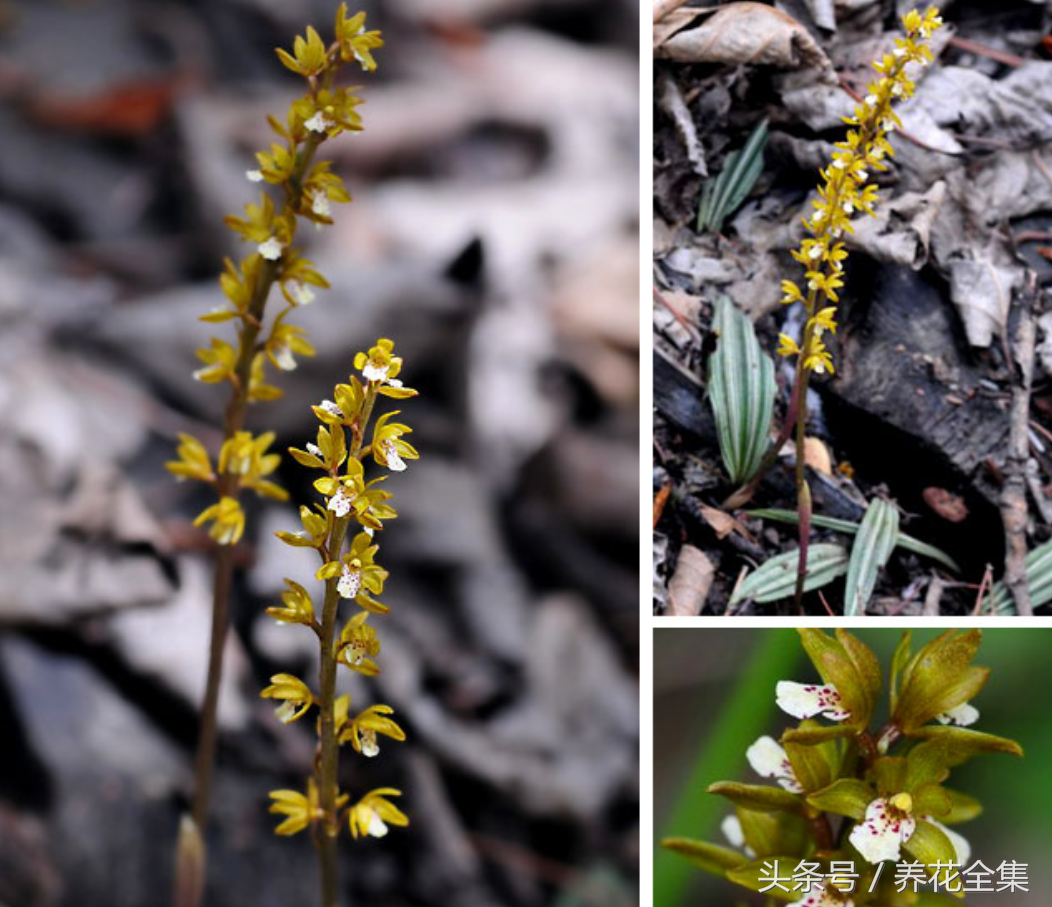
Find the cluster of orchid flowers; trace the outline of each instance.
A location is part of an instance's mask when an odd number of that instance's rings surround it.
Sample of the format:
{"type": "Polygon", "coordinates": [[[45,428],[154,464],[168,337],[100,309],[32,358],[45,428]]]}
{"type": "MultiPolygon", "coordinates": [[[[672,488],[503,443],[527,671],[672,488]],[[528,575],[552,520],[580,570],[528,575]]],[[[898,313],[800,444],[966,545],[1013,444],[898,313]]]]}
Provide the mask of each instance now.
{"type": "Polygon", "coordinates": [[[972,858],[969,842],[951,827],[979,816],[982,804],[966,794],[943,786],[953,768],[972,756],[989,753],[1024,754],[1015,741],[972,729],[981,715],[971,702],[989,679],[989,669],[971,665],[982,639],[978,630],[944,632],[913,653],[910,632],[904,633],[893,657],[889,677],[890,713],[888,721],[873,733],[869,727],[884,685],[878,658],[860,639],[840,628],[832,637],[818,629],[799,630],[804,647],[822,680],[816,683],[779,681],[774,689],[776,705],[801,723],[784,731],[779,740],[761,735],[744,753],[753,771],[778,786],[717,782],[708,791],[728,798],[736,809],[722,820],[721,831],[733,849],[687,838],[668,838],[662,844],[699,867],[759,893],[770,890],[762,884],[768,867],[809,860],[808,866],[828,866],[826,884],[808,890],[795,902],[803,907],[873,907],[894,899],[880,871],[884,861],[900,862],[904,853],[927,879],[950,885],[972,858]],[[860,870],[849,879],[840,869],[849,863],[860,870]]]}
{"type": "Polygon", "coordinates": [[[323,501],[300,509],[302,531],[276,533],[287,545],[317,550],[321,563],[314,576],[326,584],[323,614],[317,615],[310,595],[303,586],[288,578],[281,605],[266,612],[280,623],[304,625],[317,635],[322,666],[317,692],[301,679],[288,673],[275,674],[260,696],[278,701],[276,716],[284,723],[296,722],[316,706],[319,710],[319,767],[304,791],[273,790],[271,812],[284,816],[275,833],[287,836],[321,823],[331,836],[345,820],[352,835],[384,836],[390,825],[405,826],[409,819],[388,799],[401,794],[396,788],[376,788],[351,805],[349,795],[325,786],[335,783],[333,771],[327,780],[323,764],[326,753],[345,743],[367,758],[380,754],[380,736],[403,742],[406,735],[392,717],[392,707],[375,703],[352,717],[350,696],[336,696],[336,669],[339,665],[366,676],[378,675],[380,643],[375,630],[366,622],[371,614],[385,614],[390,609],[378,600],[389,573],[376,562],[375,533],[397,514],[383,485],[386,474],[366,481],[364,461],[371,456],[376,465],[398,473],[419,454],[403,437],[412,431],[407,425],[389,421],[398,411],[381,414],[368,430],[379,397],[403,399],[417,395],[397,378],[403,364],[391,341],[382,337],[367,353],[359,353],[354,361],[363,378],[352,375],[347,383],[335,386],[333,397],[312,408],[320,423],[315,441],[289,451],[299,464],[325,473],[313,483],[323,501]],[[337,632],[340,601],[352,601],[358,609],[337,632]],[[333,720],[321,720],[327,712],[333,720]]]}
{"type": "MultiPolygon", "coordinates": [[[[316,355],[302,328],[286,322],[290,312],[315,300],[317,289],[329,288],[328,282],[294,244],[299,220],[311,221],[318,228],[332,224],[332,204],[351,202],[350,194],[327,161],[315,161],[315,154],[324,142],[345,132],[359,132],[363,128],[357,108],[363,101],[344,87],[333,86],[341,65],[354,60],[367,72],[377,68],[371,52],[384,44],[379,31],[366,31],[364,12],[349,17],[346,3],[342,3],[336,13],[334,42],[326,45],[313,27],[295,40],[292,53],[277,49],[282,64],[307,80],[308,92],[291,103],[284,123],[268,116],[271,129],[281,141],[256,154],[258,166],[245,172],[248,181],[277,189],[277,199],[265,190],[258,203],[247,203],[243,217],[226,217],[226,226],[256,249],[237,264],[226,258],[219,283],[228,303],[200,317],[205,323],[237,322],[236,343],[212,336],[208,346],[195,351],[201,365],[193,374],[196,380],[210,384],[229,384],[232,403],[227,409],[224,450],[236,436],[241,444],[261,445],[270,434],[254,437],[242,427],[248,403],[278,399],[283,392],[267,381],[267,365],[284,372],[297,368],[297,358],[316,355]],[[272,286],[279,286],[284,306],[265,327],[264,313],[272,286]]],[[[247,487],[266,497],[285,499],[286,494],[272,482],[257,481],[277,467],[276,455],[269,470],[255,475],[226,469],[221,455],[217,474],[212,470],[203,444],[192,436],[180,435],[179,459],[166,465],[177,477],[199,479],[215,486],[220,499],[201,513],[194,525],[208,525],[211,537],[221,545],[235,545],[244,534],[245,516],[238,496],[247,487]]]]}
{"type": "Polygon", "coordinates": [[[876,184],[868,183],[870,172],[887,170],[885,159],[894,153],[886,136],[902,125],[892,108],[892,100],[909,98],[916,90],[909,66],[924,67],[932,61],[932,53],[927,41],[942,23],[937,10],[931,6],[924,15],[913,9],[902,18],[905,36],[895,40],[894,50],[872,64],[881,77],[868,85],[867,94],[844,121],[851,127],[845,140],[837,143],[830,167],[820,170],[822,181],[813,204],[816,212],[802,222],[809,235],[791,255],[805,268],[806,292],[792,280],[782,280],[782,304],[803,303],[807,314],[800,344],[787,334],[780,334],[778,353],[785,357],[799,356],[803,372],[833,373],[832,358],[822,338],[825,332],[836,333],[836,305],[839,301],[838,291],[843,285],[843,261],[849,256],[842,236],[853,232],[851,217],[859,211],[873,216],[878,194],[876,184]]]}
{"type": "MultiPolygon", "coordinates": [[[[963,865],[970,858],[971,848],[966,839],[931,816],[914,815],[911,793],[903,791],[887,796],[877,796],[867,804],[864,820],[856,824],[849,836],[850,843],[870,863],[900,860],[900,847],[909,840],[915,830],[917,821],[927,821],[941,830],[953,842],[958,862],[963,865]]],[[[831,685],[803,684],[791,681],[779,681],[776,687],[776,704],[786,713],[798,719],[806,719],[821,716],[835,722],[846,722],[851,716],[844,708],[836,688],[831,685]]],[[[746,758],[754,772],[762,777],[774,779],[784,790],[802,795],[806,790],[797,778],[784,748],[770,736],[761,736],[746,750],[746,758]]],[[[964,703],[934,717],[940,724],[971,725],[979,720],[979,711],[969,703],[964,703]]],[[[721,828],[736,847],[744,844],[740,823],[735,815],[726,816],[721,828]]]]}

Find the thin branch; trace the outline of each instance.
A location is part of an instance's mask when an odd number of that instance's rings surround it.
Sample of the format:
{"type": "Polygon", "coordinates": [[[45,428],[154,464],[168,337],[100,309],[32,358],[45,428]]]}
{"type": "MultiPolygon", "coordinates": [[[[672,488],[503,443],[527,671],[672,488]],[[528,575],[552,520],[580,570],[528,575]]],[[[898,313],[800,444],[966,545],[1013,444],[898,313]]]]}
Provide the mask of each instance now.
{"type": "Polygon", "coordinates": [[[955,35],[951,37],[947,43],[955,49],[986,57],[1009,66],[1016,67],[1024,65],[1026,61],[1021,57],[1001,51],[983,44],[966,39],[955,35]]]}
{"type": "Polygon", "coordinates": [[[1000,505],[1006,538],[1005,583],[1012,593],[1017,613],[1022,616],[1032,615],[1025,563],[1027,552],[1026,531],[1028,520],[1026,469],[1029,458],[1029,435],[1028,426],[1036,334],[1033,315],[1038,293],[1036,272],[1028,271],[1026,284],[1014,302],[1016,318],[1012,347],[1016,369],[1012,382],[1012,400],[1010,410],[1009,448],[1004,471],[1005,479],[1000,498],[1000,505]]]}

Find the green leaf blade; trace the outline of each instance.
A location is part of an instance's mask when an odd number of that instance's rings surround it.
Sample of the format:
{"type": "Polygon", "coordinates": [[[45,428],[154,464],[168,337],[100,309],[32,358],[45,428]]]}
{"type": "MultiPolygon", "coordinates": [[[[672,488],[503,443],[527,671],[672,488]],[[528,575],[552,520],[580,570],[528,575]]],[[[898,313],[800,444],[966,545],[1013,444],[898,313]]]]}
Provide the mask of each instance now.
{"type": "Polygon", "coordinates": [[[764,119],[754,129],[743,147],[728,154],[719,175],[706,181],[703,187],[698,209],[697,228],[699,233],[707,230],[720,231],[726,219],[742,204],[754,187],[763,170],[764,161],[763,156],[768,137],[768,120],[764,119]]]}
{"type": "Polygon", "coordinates": [[[844,609],[845,616],[857,616],[863,614],[874,590],[879,573],[886,564],[898,538],[899,516],[897,509],[890,503],[878,498],[870,502],[852,547],[845,586],[844,609]]]}
{"type": "Polygon", "coordinates": [[[766,452],[776,393],[773,362],[760,346],[751,322],[727,297],[717,299],[714,325],[720,339],[709,363],[709,395],[715,418],[722,459],[729,476],[734,483],[746,482],[758,469],[766,452]]]}
{"type": "MultiPolygon", "coordinates": [[[[937,548],[899,531],[896,546],[939,562],[955,573],[961,573],[959,565],[944,552],[937,548]]],[[[845,520],[813,514],[811,520],[813,526],[853,535],[859,531],[859,524],[845,520]]],[[[746,511],[747,516],[754,516],[779,522],[794,524],[798,522],[798,512],[780,508],[765,508],[746,511]]]]}
{"type": "MultiPolygon", "coordinates": [[[[795,590],[798,552],[794,550],[774,557],[765,562],[742,582],[732,597],[730,604],[735,604],[749,598],[761,604],[791,597],[795,590]]],[[[823,587],[846,573],[848,564],[848,552],[839,545],[824,543],[809,546],[804,591],[811,591],[823,587]]]]}

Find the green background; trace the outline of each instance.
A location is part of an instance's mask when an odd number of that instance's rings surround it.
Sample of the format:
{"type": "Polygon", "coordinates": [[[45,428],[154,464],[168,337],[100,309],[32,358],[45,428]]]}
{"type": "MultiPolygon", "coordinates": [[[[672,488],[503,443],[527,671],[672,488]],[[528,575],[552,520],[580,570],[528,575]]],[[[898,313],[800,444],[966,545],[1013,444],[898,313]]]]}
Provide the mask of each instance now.
{"type": "MultiPolygon", "coordinates": [[[[748,904],[749,892],[698,870],[656,845],[666,835],[688,836],[726,845],[718,825],[731,808],[725,799],[705,793],[708,784],[724,779],[762,783],[745,762],[745,749],[764,732],[776,737],[795,720],[775,708],[773,687],[780,678],[804,682],[818,678],[793,629],[680,629],[656,629],[654,643],[654,802],[655,808],[654,907],[748,904]]],[[[969,894],[967,904],[1036,907],[1052,904],[1052,752],[1052,628],[984,629],[982,646],[974,663],[992,668],[992,677],[974,703],[982,715],[974,728],[1018,740],[1027,754],[1023,760],[1007,755],[981,756],[954,770],[950,786],[978,797],[986,809],[978,819],[955,828],[971,841],[973,856],[994,870],[1003,859],[1029,863],[1030,893],[969,894]]],[[[878,653],[886,676],[891,654],[903,631],[898,629],[850,630],[878,653]]],[[[913,651],[938,634],[940,629],[913,629],[913,651]]],[[[873,725],[887,717],[886,693],[873,725]]]]}

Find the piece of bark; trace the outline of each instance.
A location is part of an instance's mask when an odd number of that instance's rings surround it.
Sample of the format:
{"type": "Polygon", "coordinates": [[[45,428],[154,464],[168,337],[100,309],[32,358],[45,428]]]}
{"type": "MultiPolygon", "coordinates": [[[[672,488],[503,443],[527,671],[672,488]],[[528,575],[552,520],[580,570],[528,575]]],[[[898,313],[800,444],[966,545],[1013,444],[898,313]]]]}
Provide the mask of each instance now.
{"type": "Polygon", "coordinates": [[[872,274],[852,273],[852,298],[846,300],[847,324],[838,358],[838,377],[821,388],[837,403],[844,403],[909,436],[902,440],[922,448],[951,468],[941,483],[931,474],[923,486],[939,485],[950,490],[964,478],[994,505],[999,490],[983,475],[987,458],[1001,459],[1009,429],[1007,414],[993,401],[977,393],[981,374],[964,352],[968,345],[960,326],[935,285],[905,269],[886,266],[872,274]]]}
{"type": "Polygon", "coordinates": [[[654,355],[654,406],[657,412],[678,430],[697,438],[715,438],[715,426],[711,411],[705,401],[705,390],[701,383],[655,348],[654,355]]]}
{"type": "Polygon", "coordinates": [[[849,273],[849,292],[844,301],[844,324],[834,356],[839,374],[832,382],[818,382],[829,432],[860,477],[885,482],[903,509],[919,516],[910,533],[936,543],[962,564],[968,577],[978,581],[977,565],[1004,560],[1004,540],[999,511],[1000,486],[995,477],[1007,450],[1009,418],[1000,400],[989,394],[984,372],[971,354],[962,325],[937,284],[923,272],[877,265],[859,259],[849,273]],[[954,524],[936,516],[923,498],[926,489],[935,487],[959,497],[969,515],[954,524]]]}
{"type": "Polygon", "coordinates": [[[670,616],[695,616],[701,613],[710,592],[715,574],[714,566],[705,553],[690,545],[684,545],[679,552],[676,569],[669,583],[669,602],[666,614],[670,616]]]}

